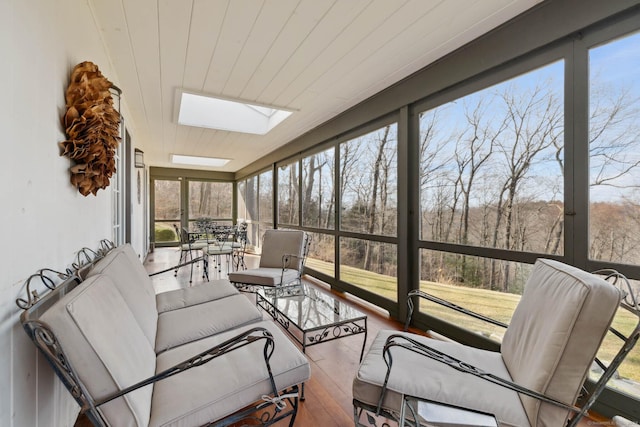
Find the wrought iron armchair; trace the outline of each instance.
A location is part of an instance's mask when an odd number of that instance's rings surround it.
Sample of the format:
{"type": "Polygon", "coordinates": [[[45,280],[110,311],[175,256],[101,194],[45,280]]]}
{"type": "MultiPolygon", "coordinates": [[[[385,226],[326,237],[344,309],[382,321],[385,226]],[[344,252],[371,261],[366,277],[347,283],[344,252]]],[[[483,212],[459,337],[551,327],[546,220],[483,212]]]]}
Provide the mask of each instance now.
{"type": "Polygon", "coordinates": [[[280,288],[291,286],[297,286],[301,284],[301,277],[311,241],[309,236],[306,232],[297,230],[289,230],[271,229],[264,232],[262,251],[258,268],[229,273],[229,279],[239,290],[247,292],[254,292],[259,289],[280,288]]]}
{"type": "MultiPolygon", "coordinates": [[[[536,262],[519,303],[507,328],[499,352],[488,351],[405,332],[381,331],[365,357],[354,380],[354,418],[356,426],[362,426],[363,421],[375,426],[379,416],[399,421],[400,425],[423,426],[461,425],[575,426],[591,407],[625,357],[632,349],[640,337],[640,308],[637,294],[624,277],[614,271],[599,271],[606,279],[554,261],[541,259],[536,262]],[[596,358],[597,352],[608,330],[623,341],[618,352],[607,366],[596,358]],[[631,317],[635,326],[629,334],[624,334],[611,326],[616,312],[631,317]],[[583,386],[593,363],[597,363],[604,371],[595,385],[583,386]]],[[[419,297],[441,304],[442,300],[420,291],[413,291],[408,298],[419,297]]],[[[465,314],[484,320],[484,316],[464,310],[465,314]]],[[[448,304],[458,311],[458,306],[448,304]]]]}

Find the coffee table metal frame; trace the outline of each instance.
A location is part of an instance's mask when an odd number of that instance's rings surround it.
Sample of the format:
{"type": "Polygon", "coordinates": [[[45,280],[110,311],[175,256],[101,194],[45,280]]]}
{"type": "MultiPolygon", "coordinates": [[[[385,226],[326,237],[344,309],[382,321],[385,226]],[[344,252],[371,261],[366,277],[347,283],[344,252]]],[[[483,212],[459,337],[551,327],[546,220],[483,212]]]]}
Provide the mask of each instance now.
{"type": "Polygon", "coordinates": [[[364,334],[364,338],[360,358],[361,362],[364,352],[367,335],[367,315],[327,293],[303,284],[279,289],[267,289],[256,294],[256,305],[266,312],[286,330],[292,338],[302,346],[302,352],[307,353],[305,348],[352,335],[364,334]],[[298,315],[297,319],[290,313],[285,313],[278,303],[284,302],[288,307],[293,303],[298,303],[299,309],[292,311],[298,315]],[[301,317],[302,309],[310,311],[307,315],[316,315],[317,322],[309,321],[309,316],[304,323],[301,317]],[[333,315],[333,319],[325,321],[321,320],[328,314],[333,315]],[[303,325],[307,320],[310,326],[303,325]],[[309,313],[314,309],[315,313],[309,313]]]}

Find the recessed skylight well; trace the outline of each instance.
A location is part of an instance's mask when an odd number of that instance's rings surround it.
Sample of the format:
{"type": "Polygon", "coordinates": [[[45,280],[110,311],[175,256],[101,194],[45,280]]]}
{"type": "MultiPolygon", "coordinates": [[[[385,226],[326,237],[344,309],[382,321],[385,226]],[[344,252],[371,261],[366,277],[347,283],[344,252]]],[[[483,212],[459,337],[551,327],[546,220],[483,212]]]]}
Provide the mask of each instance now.
{"type": "Polygon", "coordinates": [[[179,124],[207,128],[246,133],[264,135],[288,117],[293,111],[279,107],[250,103],[240,100],[227,99],[200,94],[186,92],[178,89],[177,99],[178,103],[178,115],[177,120],[179,124]]]}
{"type": "Polygon", "coordinates": [[[196,166],[204,166],[221,167],[227,164],[231,159],[225,159],[208,157],[190,156],[186,155],[172,154],[171,159],[172,163],[176,164],[180,164],[196,166]]]}

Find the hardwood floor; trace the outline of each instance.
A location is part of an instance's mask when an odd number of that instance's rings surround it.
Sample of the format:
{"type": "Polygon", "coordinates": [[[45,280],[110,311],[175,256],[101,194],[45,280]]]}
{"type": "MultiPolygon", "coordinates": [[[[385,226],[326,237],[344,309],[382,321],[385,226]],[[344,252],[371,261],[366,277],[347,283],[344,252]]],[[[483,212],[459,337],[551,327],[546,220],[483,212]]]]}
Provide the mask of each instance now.
{"type": "MultiPolygon", "coordinates": [[[[360,353],[363,341],[363,335],[354,335],[307,348],[306,354],[311,364],[311,378],[305,385],[305,401],[300,403],[295,425],[302,427],[320,426],[327,427],[350,427],[354,426],[351,388],[353,379],[358,369],[360,353]]],[[[333,292],[347,301],[368,315],[368,332],[365,345],[367,350],[380,329],[392,329],[401,330],[403,325],[389,317],[385,312],[355,298],[333,292]]],[[[179,252],[176,248],[157,248],[146,260],[145,267],[150,274],[163,270],[177,263],[179,252]]],[[[151,277],[156,293],[179,288],[183,286],[189,286],[189,267],[182,267],[176,278],[171,271],[151,277]]],[[[579,426],[610,425],[610,421],[595,417],[590,420],[584,420],[579,426]]],[[[198,265],[194,268],[192,285],[202,283],[202,265],[198,265]]],[[[330,292],[329,288],[312,278],[307,278],[308,283],[330,292]]],[[[248,267],[257,266],[257,257],[248,255],[246,259],[248,267]]],[[[221,273],[213,270],[211,279],[226,277],[224,269],[221,273]]],[[[90,425],[80,417],[75,427],[82,427],[90,425]]],[[[287,426],[289,421],[282,421],[278,425],[287,426]]],[[[245,294],[249,298],[253,297],[249,294],[245,294]]]]}

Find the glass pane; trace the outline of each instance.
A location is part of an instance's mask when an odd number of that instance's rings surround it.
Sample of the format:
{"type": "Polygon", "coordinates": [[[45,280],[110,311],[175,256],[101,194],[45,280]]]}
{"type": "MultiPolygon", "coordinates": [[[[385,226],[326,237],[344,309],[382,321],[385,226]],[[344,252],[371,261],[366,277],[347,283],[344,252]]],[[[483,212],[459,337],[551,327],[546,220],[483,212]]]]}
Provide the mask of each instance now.
{"type": "Polygon", "coordinates": [[[258,186],[257,188],[258,181],[258,177],[254,176],[254,177],[248,179],[246,187],[246,196],[247,216],[247,220],[252,221],[258,221],[258,186]]]}
{"type": "Polygon", "coordinates": [[[394,301],[397,301],[397,245],[352,238],[340,238],[340,280],[344,281],[394,301]]]}
{"type": "Polygon", "coordinates": [[[321,233],[309,233],[311,237],[311,243],[310,250],[306,264],[309,267],[315,270],[323,273],[331,277],[335,277],[335,236],[321,233]]]}
{"type": "Polygon", "coordinates": [[[248,181],[244,180],[237,183],[237,194],[238,192],[237,198],[238,210],[237,208],[238,216],[238,220],[245,220],[247,217],[246,206],[246,194],[247,182],[248,181]]]}
{"type": "Polygon", "coordinates": [[[198,219],[202,218],[219,219],[232,218],[232,207],[233,197],[232,199],[233,184],[229,182],[217,182],[189,181],[189,219],[198,219]]]}
{"type": "Polygon", "coordinates": [[[640,32],[590,50],[589,55],[589,162],[590,205],[589,220],[589,255],[591,259],[638,265],[640,261],[640,137],[640,51],[640,32]]]}
{"type": "Polygon", "coordinates": [[[560,61],[440,106],[420,114],[420,161],[421,239],[442,242],[553,254],[563,254],[563,217],[564,213],[563,176],[564,159],[563,132],[564,111],[563,84],[564,63],[560,61]]]}
{"type": "MultiPolygon", "coordinates": [[[[607,386],[624,392],[636,398],[640,398],[640,351],[637,345],[625,359],[616,372],[617,372],[608,383],[607,386]]],[[[620,348],[622,341],[617,337],[610,332],[606,335],[597,355],[603,362],[607,363],[611,361],[620,348]]],[[[627,336],[631,333],[636,324],[637,319],[625,310],[619,310],[614,318],[613,327],[627,336]]],[[[590,377],[597,380],[602,372],[595,365],[590,372],[590,377]]],[[[640,298],[640,282],[636,281],[631,281],[632,286],[634,286],[636,294],[640,298]]]]}
{"type": "MultiPolygon", "coordinates": [[[[428,293],[472,311],[505,323],[509,323],[533,266],[528,264],[421,249],[420,254],[420,289],[428,293]]],[[[502,340],[505,329],[459,313],[441,305],[424,300],[420,300],[420,311],[498,341],[502,340]]]]}
{"type": "Polygon", "coordinates": [[[302,184],[303,204],[302,208],[303,216],[303,225],[312,227],[330,229],[334,228],[335,195],[334,174],[335,169],[334,154],[335,150],[332,148],[321,153],[309,156],[302,160],[303,176],[302,184]]]}
{"type": "Polygon", "coordinates": [[[259,203],[259,219],[261,223],[272,225],[273,221],[273,174],[270,170],[259,175],[259,193],[258,197],[259,203]]]}
{"type": "Polygon", "coordinates": [[[278,222],[281,224],[298,225],[298,187],[299,183],[298,166],[297,162],[285,166],[281,166],[278,170],[278,222]]]}
{"type": "Polygon", "coordinates": [[[257,251],[261,246],[263,230],[261,233],[261,228],[258,223],[249,223],[247,227],[247,241],[246,248],[252,251],[257,251]]]}
{"type": "Polygon", "coordinates": [[[393,236],[397,235],[397,125],[393,124],[341,144],[340,149],[340,185],[341,207],[341,230],[372,234],[393,236]]]}
{"type": "Polygon", "coordinates": [[[175,242],[180,239],[176,234],[174,226],[180,227],[180,181],[164,180],[154,180],[154,242],[175,242]]]}

